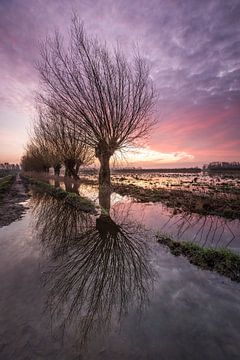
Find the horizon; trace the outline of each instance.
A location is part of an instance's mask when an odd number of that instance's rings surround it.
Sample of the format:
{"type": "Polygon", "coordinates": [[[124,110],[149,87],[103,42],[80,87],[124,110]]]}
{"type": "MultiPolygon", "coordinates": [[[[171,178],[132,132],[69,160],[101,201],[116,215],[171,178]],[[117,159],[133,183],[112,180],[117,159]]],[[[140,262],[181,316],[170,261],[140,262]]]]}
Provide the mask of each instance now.
{"type": "Polygon", "coordinates": [[[19,163],[24,150],[35,114],[34,105],[34,92],[38,86],[38,75],[34,67],[35,62],[39,59],[39,43],[57,27],[66,35],[70,24],[72,8],[76,10],[84,22],[86,29],[90,34],[97,35],[101,41],[107,41],[110,47],[118,42],[128,56],[132,53],[133,44],[137,43],[141,54],[146,58],[151,66],[151,75],[158,92],[157,113],[158,124],[149,137],[148,142],[135,149],[113,159],[118,166],[131,166],[147,168],[176,168],[201,166],[212,161],[240,161],[240,62],[238,46],[240,33],[238,22],[240,14],[240,2],[233,0],[229,2],[222,1],[184,2],[172,1],[167,3],[163,1],[134,1],[130,4],[124,0],[117,2],[113,0],[97,1],[93,4],[90,0],[82,4],[75,0],[67,1],[52,0],[47,6],[39,2],[13,0],[0,2],[1,18],[1,52],[0,121],[0,162],[19,163]]]}
{"type": "MultiPolygon", "coordinates": [[[[133,164],[132,166],[128,165],[124,166],[112,164],[110,165],[111,169],[116,170],[134,170],[139,171],[144,170],[142,171],[149,170],[166,170],[191,169],[196,169],[203,170],[204,166],[208,166],[212,163],[220,163],[218,164],[225,163],[225,162],[219,161],[213,161],[215,162],[211,162],[202,164],[195,165],[197,164],[191,164],[193,165],[186,163],[181,166],[180,165],[182,164],[176,164],[179,166],[174,166],[148,167],[134,166],[133,164]]],[[[99,168],[99,164],[97,163],[89,165],[85,165],[84,164],[83,169],[94,169],[99,168]]],[[[12,166],[21,166],[21,164],[19,163],[0,162],[0,167],[1,169],[1,165],[5,165],[6,164],[12,166]]],[[[53,169],[52,165],[48,170],[53,169]]],[[[228,164],[231,164],[231,162],[226,162],[228,164]]],[[[61,166],[64,167],[64,164],[61,166]]]]}

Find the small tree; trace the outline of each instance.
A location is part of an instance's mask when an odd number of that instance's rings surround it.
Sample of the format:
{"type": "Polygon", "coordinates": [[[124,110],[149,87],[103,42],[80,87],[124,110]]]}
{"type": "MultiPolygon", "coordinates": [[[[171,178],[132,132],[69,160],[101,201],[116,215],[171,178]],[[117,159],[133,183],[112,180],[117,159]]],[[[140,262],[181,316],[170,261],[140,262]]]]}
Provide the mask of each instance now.
{"type": "Polygon", "coordinates": [[[54,174],[59,176],[60,174],[61,164],[61,160],[60,155],[56,148],[50,143],[48,139],[45,135],[43,131],[41,129],[38,120],[35,124],[31,138],[30,143],[34,148],[38,149],[38,151],[45,160],[49,163],[49,167],[53,166],[54,170],[54,174]]]}
{"type": "Polygon", "coordinates": [[[42,85],[39,98],[48,107],[61,114],[77,127],[79,131],[86,134],[86,142],[94,148],[96,156],[100,161],[99,184],[110,186],[110,171],[109,162],[111,157],[116,151],[146,135],[153,125],[152,109],[154,101],[154,92],[152,82],[149,75],[149,69],[143,58],[136,54],[130,63],[119,48],[109,51],[106,45],[87,35],[82,24],[75,15],[72,21],[69,46],[65,47],[62,37],[57,32],[52,39],[47,39],[41,48],[41,60],[37,66],[42,80],[42,85]]]}
{"type": "Polygon", "coordinates": [[[48,172],[49,168],[51,165],[48,157],[46,157],[39,147],[35,146],[33,143],[29,143],[26,148],[25,154],[23,156],[21,160],[21,166],[24,171],[27,171],[48,172]]]}

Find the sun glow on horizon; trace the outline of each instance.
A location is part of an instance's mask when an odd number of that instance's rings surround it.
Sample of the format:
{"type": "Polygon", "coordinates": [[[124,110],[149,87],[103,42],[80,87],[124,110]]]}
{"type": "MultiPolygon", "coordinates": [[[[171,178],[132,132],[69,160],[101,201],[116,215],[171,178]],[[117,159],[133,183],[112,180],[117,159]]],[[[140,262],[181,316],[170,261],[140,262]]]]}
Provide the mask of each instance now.
{"type": "Polygon", "coordinates": [[[173,152],[166,153],[153,150],[149,147],[129,147],[120,152],[116,153],[116,162],[124,162],[133,165],[137,165],[141,164],[142,166],[151,165],[151,163],[158,164],[176,163],[180,161],[192,161],[194,158],[194,156],[183,151],[173,152]]]}

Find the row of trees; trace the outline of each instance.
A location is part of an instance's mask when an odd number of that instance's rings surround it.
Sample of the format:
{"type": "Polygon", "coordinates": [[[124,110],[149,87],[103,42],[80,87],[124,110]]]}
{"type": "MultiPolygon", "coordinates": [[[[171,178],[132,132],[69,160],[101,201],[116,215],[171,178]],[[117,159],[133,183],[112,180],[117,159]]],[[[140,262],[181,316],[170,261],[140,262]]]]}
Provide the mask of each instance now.
{"type": "Polygon", "coordinates": [[[17,164],[11,164],[7,162],[3,163],[0,163],[0,169],[11,170],[19,170],[19,165],[17,164]]]}
{"type": "Polygon", "coordinates": [[[43,171],[49,163],[57,170],[62,162],[66,167],[68,175],[76,177],[79,167],[83,164],[89,164],[93,159],[93,154],[100,162],[99,184],[103,186],[110,186],[110,158],[115,152],[145,136],[154,124],[153,116],[154,90],[146,61],[136,53],[130,62],[119,48],[110,50],[96,39],[87,35],[83,26],[76,15],[74,14],[70,31],[69,43],[65,43],[63,38],[58,31],[52,38],[47,38],[41,47],[41,58],[37,67],[41,81],[40,89],[37,98],[38,119],[35,123],[33,136],[21,164],[26,168],[34,159],[44,163],[43,171]]]}
{"type": "Polygon", "coordinates": [[[203,166],[203,170],[213,170],[218,171],[235,170],[240,170],[240,162],[212,162],[207,165],[205,165],[203,166]]]}
{"type": "Polygon", "coordinates": [[[79,170],[81,165],[89,165],[93,162],[94,154],[91,148],[85,143],[84,135],[78,132],[75,125],[70,124],[68,120],[51,109],[41,106],[43,107],[38,107],[38,117],[35,123],[30,141],[26,149],[26,153],[22,159],[22,166],[24,170],[44,171],[48,171],[49,167],[53,167],[55,174],[59,176],[61,167],[63,164],[65,167],[65,175],[74,179],[78,179],[79,170]]]}

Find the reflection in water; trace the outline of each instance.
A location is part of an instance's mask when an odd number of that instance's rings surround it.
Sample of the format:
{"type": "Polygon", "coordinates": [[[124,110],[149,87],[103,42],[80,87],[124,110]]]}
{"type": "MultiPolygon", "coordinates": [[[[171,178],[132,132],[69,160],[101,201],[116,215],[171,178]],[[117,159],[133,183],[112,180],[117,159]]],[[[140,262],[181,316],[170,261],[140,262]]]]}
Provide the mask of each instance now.
{"type": "Polygon", "coordinates": [[[47,195],[37,193],[33,195],[31,200],[32,204],[32,209],[36,219],[35,226],[39,239],[40,239],[44,249],[49,252],[52,258],[56,258],[60,255],[65,253],[70,243],[75,240],[79,233],[83,232],[94,224],[94,218],[87,213],[79,211],[76,208],[66,204],[66,203],[55,198],[47,195]]]}
{"type": "MultiPolygon", "coordinates": [[[[74,330],[80,344],[83,345],[93,333],[100,332],[107,330],[114,319],[120,321],[123,315],[127,313],[131,305],[141,312],[148,299],[152,275],[147,259],[147,248],[141,237],[140,227],[126,219],[124,211],[115,215],[114,221],[108,213],[109,209],[105,208],[97,219],[88,214],[78,212],[63,202],[40,195],[33,195],[33,205],[38,233],[53,262],[45,275],[45,285],[49,292],[48,304],[54,324],[61,326],[65,331],[74,330]]],[[[111,202],[108,198],[102,205],[102,209],[111,202]]]]}
{"type": "Polygon", "coordinates": [[[215,248],[220,247],[228,248],[235,242],[239,242],[239,220],[231,221],[227,219],[215,216],[210,215],[206,216],[189,213],[182,213],[177,215],[171,214],[167,220],[160,228],[160,232],[163,232],[167,229],[174,229],[175,233],[175,236],[178,240],[187,239],[186,235],[192,234],[191,241],[195,242],[202,246],[211,247],[215,248]]]}
{"type": "Polygon", "coordinates": [[[64,186],[66,191],[74,193],[79,194],[79,185],[76,181],[74,182],[68,181],[70,180],[65,180],[64,182],[64,186]]]}
{"type": "Polygon", "coordinates": [[[76,181],[72,181],[72,179],[68,178],[64,178],[64,181],[60,181],[59,178],[56,177],[55,179],[49,179],[49,184],[58,188],[60,188],[66,191],[74,193],[79,194],[79,183],[76,181]]]}
{"type": "MultiPolygon", "coordinates": [[[[219,247],[229,248],[239,252],[240,246],[240,220],[232,220],[217,216],[209,215],[201,215],[194,213],[178,212],[176,213],[175,209],[170,208],[160,203],[137,203],[128,198],[122,197],[116,193],[112,193],[111,196],[112,211],[122,203],[132,202],[130,218],[134,218],[139,222],[141,222],[144,216],[144,223],[146,227],[153,229],[156,231],[165,233],[174,239],[195,242],[203,246],[216,248],[219,247]]],[[[78,190],[80,194],[91,198],[91,200],[98,204],[98,196],[97,187],[92,185],[87,185],[82,183],[78,190]]],[[[110,206],[108,189],[100,189],[99,196],[99,201],[102,205],[102,211],[105,209],[108,213],[110,206]]]]}

